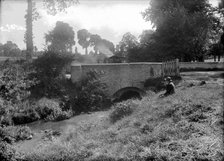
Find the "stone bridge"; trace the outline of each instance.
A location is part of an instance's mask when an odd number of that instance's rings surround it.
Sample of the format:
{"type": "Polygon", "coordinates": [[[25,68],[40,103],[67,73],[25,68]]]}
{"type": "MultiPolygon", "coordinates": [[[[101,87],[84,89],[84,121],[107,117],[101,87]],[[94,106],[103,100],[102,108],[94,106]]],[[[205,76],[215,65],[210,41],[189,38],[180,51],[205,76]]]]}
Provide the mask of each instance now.
{"type": "Polygon", "coordinates": [[[81,64],[83,65],[77,64],[72,64],[71,67],[71,79],[73,83],[79,81],[81,77],[85,75],[88,71],[95,70],[104,72],[101,78],[101,81],[107,84],[108,88],[108,94],[113,98],[119,98],[126,92],[137,92],[140,96],[144,95],[145,92],[144,83],[146,79],[160,77],[164,75],[164,64],[162,63],[111,63],[107,64],[81,64]]]}

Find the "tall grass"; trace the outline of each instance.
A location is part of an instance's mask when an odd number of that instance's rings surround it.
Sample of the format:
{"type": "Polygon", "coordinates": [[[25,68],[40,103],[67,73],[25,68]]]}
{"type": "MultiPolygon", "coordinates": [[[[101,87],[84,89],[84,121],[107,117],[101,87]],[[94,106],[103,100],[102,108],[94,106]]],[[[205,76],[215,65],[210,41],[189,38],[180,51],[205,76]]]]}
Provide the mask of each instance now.
{"type": "MultiPolygon", "coordinates": [[[[222,129],[223,123],[223,113],[222,104],[223,92],[221,86],[217,84],[208,84],[201,86],[195,86],[188,88],[184,85],[176,89],[176,94],[163,98],[159,98],[159,93],[151,97],[146,96],[141,100],[129,100],[128,105],[133,110],[126,115],[123,109],[122,116],[114,122],[109,121],[115,110],[110,110],[108,116],[101,119],[96,118],[93,120],[86,121],[78,126],[70,129],[63,135],[54,141],[44,145],[38,151],[25,155],[28,160],[68,160],[72,158],[72,160],[97,160],[101,161],[126,160],[136,160],[143,161],[147,160],[164,161],[182,160],[191,161],[207,160],[216,161],[221,161],[224,155],[223,150],[223,133],[222,129]]],[[[128,103],[123,101],[123,104],[128,103]]]]}

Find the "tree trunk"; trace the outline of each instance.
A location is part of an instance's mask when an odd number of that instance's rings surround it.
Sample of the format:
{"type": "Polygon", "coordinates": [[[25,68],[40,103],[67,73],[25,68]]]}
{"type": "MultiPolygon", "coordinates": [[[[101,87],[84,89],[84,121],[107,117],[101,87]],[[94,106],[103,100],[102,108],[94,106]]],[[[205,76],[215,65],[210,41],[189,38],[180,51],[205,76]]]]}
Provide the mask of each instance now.
{"type": "MultiPolygon", "coordinates": [[[[2,0],[0,0],[0,15],[2,15],[2,0]]],[[[3,16],[0,16],[0,24],[2,24],[2,18],[1,17],[3,16]]]]}
{"type": "Polygon", "coordinates": [[[26,23],[26,50],[27,48],[26,53],[26,59],[27,61],[31,61],[32,60],[33,48],[33,39],[32,34],[33,36],[32,29],[32,0],[27,0],[28,6],[27,12],[26,23]]]}
{"type": "Polygon", "coordinates": [[[85,51],[85,55],[88,55],[88,48],[86,46],[85,51]]]}
{"type": "MultiPolygon", "coordinates": [[[[224,33],[223,33],[220,40],[222,45],[224,45],[224,33]]],[[[224,32],[224,29],[223,30],[224,32]]]]}

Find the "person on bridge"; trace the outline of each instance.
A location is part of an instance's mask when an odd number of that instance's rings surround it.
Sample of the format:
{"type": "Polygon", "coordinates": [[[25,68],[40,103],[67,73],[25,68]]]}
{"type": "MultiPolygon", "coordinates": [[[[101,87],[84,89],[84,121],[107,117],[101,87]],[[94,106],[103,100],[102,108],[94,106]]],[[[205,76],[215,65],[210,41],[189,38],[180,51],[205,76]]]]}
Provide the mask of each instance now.
{"type": "Polygon", "coordinates": [[[173,83],[171,78],[169,77],[168,77],[165,79],[166,83],[166,92],[160,96],[167,96],[175,93],[175,87],[174,83],[173,83]]]}

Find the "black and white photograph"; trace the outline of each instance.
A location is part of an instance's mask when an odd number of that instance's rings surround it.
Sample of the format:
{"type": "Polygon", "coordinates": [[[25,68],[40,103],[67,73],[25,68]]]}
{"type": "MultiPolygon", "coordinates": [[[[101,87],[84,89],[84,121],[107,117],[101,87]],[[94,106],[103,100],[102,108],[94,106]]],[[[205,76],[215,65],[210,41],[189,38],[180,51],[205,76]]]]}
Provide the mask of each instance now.
{"type": "Polygon", "coordinates": [[[0,0],[0,161],[224,161],[224,0],[0,0]]]}

